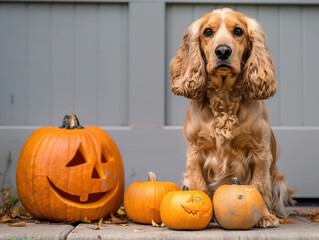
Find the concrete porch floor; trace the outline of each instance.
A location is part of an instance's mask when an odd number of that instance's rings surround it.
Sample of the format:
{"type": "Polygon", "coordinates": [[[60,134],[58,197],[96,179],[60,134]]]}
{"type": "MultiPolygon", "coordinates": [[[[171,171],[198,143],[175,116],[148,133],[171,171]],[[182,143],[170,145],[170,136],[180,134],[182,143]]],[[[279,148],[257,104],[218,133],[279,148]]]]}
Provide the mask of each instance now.
{"type": "MultiPolygon", "coordinates": [[[[77,225],[66,224],[28,223],[26,227],[10,227],[6,224],[0,224],[0,239],[13,240],[21,239],[25,240],[38,239],[46,239],[50,240],[65,239],[73,240],[96,239],[172,239],[192,240],[199,239],[221,239],[226,240],[247,239],[249,240],[254,239],[291,240],[298,239],[306,240],[319,239],[319,223],[312,222],[305,218],[300,216],[290,216],[289,219],[295,223],[282,224],[277,228],[262,229],[257,228],[247,231],[224,230],[218,227],[216,223],[211,223],[205,230],[197,231],[176,231],[166,228],[158,228],[148,225],[141,225],[130,222],[129,224],[120,225],[112,224],[103,224],[98,231],[95,225],[81,223],[77,225]]],[[[292,213],[296,209],[306,213],[310,210],[319,210],[319,207],[294,207],[287,210],[292,213]]]]}

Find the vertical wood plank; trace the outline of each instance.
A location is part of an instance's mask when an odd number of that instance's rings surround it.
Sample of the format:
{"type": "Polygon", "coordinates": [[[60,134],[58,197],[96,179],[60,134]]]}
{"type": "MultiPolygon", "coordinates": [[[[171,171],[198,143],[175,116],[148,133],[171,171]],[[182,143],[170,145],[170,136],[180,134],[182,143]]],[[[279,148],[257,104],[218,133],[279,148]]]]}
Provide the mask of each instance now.
{"type": "Polygon", "coordinates": [[[75,111],[75,44],[74,46],[75,38],[75,4],[53,4],[52,9],[52,82],[52,86],[51,90],[52,98],[52,124],[57,126],[61,124],[61,121],[65,114],[75,111]]]}
{"type": "Polygon", "coordinates": [[[51,123],[51,112],[50,108],[51,104],[51,33],[51,4],[28,4],[27,28],[28,30],[27,43],[27,64],[28,70],[27,77],[28,81],[27,90],[27,125],[46,125],[51,123]]]}
{"type": "Polygon", "coordinates": [[[27,40],[26,42],[27,36],[27,4],[19,4],[1,3],[0,6],[0,125],[25,125],[26,123],[27,103],[26,105],[27,93],[26,89],[27,85],[27,70],[26,66],[27,58],[27,40]]]}
{"type": "Polygon", "coordinates": [[[302,14],[302,34],[301,32],[302,40],[302,61],[303,97],[303,121],[304,125],[309,126],[319,126],[319,111],[317,110],[319,82],[318,79],[318,69],[319,65],[318,63],[319,49],[318,45],[319,41],[319,21],[318,14],[319,8],[309,7],[304,7],[302,14]]]}
{"type": "Polygon", "coordinates": [[[98,109],[98,125],[113,125],[122,126],[128,125],[128,64],[127,60],[128,56],[127,39],[128,35],[127,18],[127,5],[118,5],[104,4],[99,7],[99,66],[98,92],[99,90],[98,109]]]}
{"type": "Polygon", "coordinates": [[[166,69],[167,75],[166,86],[166,119],[165,121],[166,125],[176,126],[177,125],[183,125],[185,117],[186,110],[189,100],[180,96],[175,96],[171,91],[171,86],[169,72],[169,65],[172,59],[175,55],[182,41],[184,33],[188,27],[194,20],[193,11],[193,7],[190,5],[168,5],[167,9],[166,18],[167,18],[166,25],[166,69]]]}
{"type": "Polygon", "coordinates": [[[216,9],[217,9],[217,6],[214,4],[201,4],[199,5],[194,5],[194,9],[195,13],[194,20],[196,20],[203,16],[205,14],[211,12],[216,9]]]}
{"type": "Polygon", "coordinates": [[[75,8],[75,82],[74,86],[75,90],[75,110],[84,125],[90,125],[97,124],[98,100],[99,96],[98,85],[98,16],[98,6],[95,4],[77,4],[75,8]]]}
{"type": "Polygon", "coordinates": [[[265,101],[267,108],[271,124],[274,125],[280,125],[280,96],[279,98],[280,92],[280,83],[279,74],[280,70],[279,51],[279,8],[278,6],[261,6],[259,12],[259,17],[258,19],[264,30],[267,36],[268,48],[271,54],[273,62],[275,66],[277,82],[278,84],[278,88],[277,92],[275,96],[265,101]]]}
{"type": "Polygon", "coordinates": [[[287,7],[285,6],[280,8],[280,64],[280,90],[280,123],[285,126],[302,125],[303,104],[302,68],[302,44],[301,15],[300,7],[287,7]]]}
{"type": "Polygon", "coordinates": [[[258,6],[254,5],[237,5],[236,10],[241,12],[245,14],[250,17],[255,19],[258,20],[258,15],[259,11],[258,6]]]}
{"type": "Polygon", "coordinates": [[[129,125],[134,126],[141,125],[156,126],[162,126],[164,123],[164,109],[165,95],[164,91],[165,87],[164,79],[165,65],[164,67],[165,49],[165,4],[162,2],[131,2],[129,5],[129,89],[129,125]]]}

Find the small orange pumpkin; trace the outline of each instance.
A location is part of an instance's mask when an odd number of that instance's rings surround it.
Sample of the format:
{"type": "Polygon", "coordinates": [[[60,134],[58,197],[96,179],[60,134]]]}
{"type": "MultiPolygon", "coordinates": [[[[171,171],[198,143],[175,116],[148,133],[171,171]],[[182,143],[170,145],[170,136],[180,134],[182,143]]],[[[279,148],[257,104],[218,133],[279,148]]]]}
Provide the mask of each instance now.
{"type": "Polygon", "coordinates": [[[124,193],[124,173],[122,159],[119,151],[115,143],[109,135],[101,129],[93,126],[82,127],[74,114],[66,115],[60,128],[52,127],[43,127],[37,130],[27,139],[20,154],[16,171],[16,181],[18,193],[25,208],[36,218],[54,221],[79,221],[84,219],[97,220],[118,210],[122,202],[124,193]]]}
{"type": "Polygon", "coordinates": [[[223,185],[218,188],[215,192],[213,196],[214,215],[216,220],[219,225],[225,229],[238,229],[245,230],[253,228],[261,219],[263,210],[265,206],[261,195],[258,190],[254,187],[250,185],[240,185],[237,178],[232,178],[232,185],[223,185]]]}
{"type": "Polygon", "coordinates": [[[135,182],[131,183],[125,192],[124,197],[124,204],[125,210],[128,216],[135,222],[145,224],[151,224],[152,220],[156,223],[161,223],[162,221],[160,215],[160,205],[162,200],[166,193],[180,189],[175,183],[169,182],[162,182],[156,181],[156,175],[152,172],[148,172],[148,181],[144,182],[135,182]]]}
{"type": "Polygon", "coordinates": [[[212,202],[208,195],[202,191],[192,190],[188,190],[184,188],[184,190],[175,191],[167,193],[163,199],[161,205],[160,212],[163,223],[168,227],[172,229],[181,230],[183,229],[188,230],[197,230],[204,229],[208,225],[212,218],[213,211],[212,202]]]}

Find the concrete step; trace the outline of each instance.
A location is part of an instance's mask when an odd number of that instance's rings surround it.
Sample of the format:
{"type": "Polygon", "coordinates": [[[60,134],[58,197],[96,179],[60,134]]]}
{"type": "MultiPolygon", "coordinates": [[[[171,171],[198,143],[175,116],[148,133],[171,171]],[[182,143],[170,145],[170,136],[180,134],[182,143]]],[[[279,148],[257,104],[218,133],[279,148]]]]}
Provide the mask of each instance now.
{"type": "MultiPolygon", "coordinates": [[[[206,229],[199,231],[176,231],[166,228],[158,228],[148,225],[143,225],[132,223],[120,225],[112,224],[104,224],[96,231],[96,225],[92,224],[87,224],[81,223],[77,225],[66,224],[28,223],[26,227],[11,227],[6,224],[0,224],[0,240],[14,239],[33,240],[48,239],[56,240],[64,239],[71,240],[110,239],[114,240],[119,239],[169,239],[184,240],[205,239],[228,240],[245,239],[249,240],[256,239],[264,240],[268,239],[277,240],[290,240],[299,239],[308,240],[319,239],[319,223],[312,222],[303,217],[297,216],[292,216],[289,219],[295,223],[286,224],[282,224],[277,228],[272,228],[264,229],[256,228],[247,231],[223,230],[215,223],[211,223],[206,229]]],[[[296,208],[306,212],[310,209],[319,210],[318,206],[313,208],[296,208]]]]}

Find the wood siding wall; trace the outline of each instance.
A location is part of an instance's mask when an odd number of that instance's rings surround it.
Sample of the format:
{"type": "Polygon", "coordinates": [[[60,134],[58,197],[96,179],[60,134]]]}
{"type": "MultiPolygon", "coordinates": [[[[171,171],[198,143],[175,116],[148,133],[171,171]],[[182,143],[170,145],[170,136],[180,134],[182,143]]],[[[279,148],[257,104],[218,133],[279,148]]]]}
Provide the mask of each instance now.
{"type": "Polygon", "coordinates": [[[148,170],[155,170],[160,177],[180,183],[185,165],[185,144],[182,134],[182,127],[188,100],[171,94],[168,74],[169,62],[176,52],[186,27],[203,14],[219,7],[230,7],[243,12],[259,21],[267,32],[269,47],[275,63],[279,87],[276,96],[266,102],[269,111],[271,122],[275,129],[281,149],[280,170],[286,174],[291,185],[298,188],[297,196],[310,197],[319,197],[319,188],[316,177],[319,164],[317,158],[319,151],[316,145],[319,138],[319,111],[317,111],[317,92],[319,82],[317,78],[319,49],[319,1],[296,2],[292,5],[285,1],[277,2],[250,1],[245,3],[238,1],[230,5],[220,3],[169,1],[134,1],[66,2],[0,2],[0,173],[3,172],[5,159],[10,150],[14,159],[9,179],[14,185],[14,169],[22,144],[30,133],[39,126],[48,125],[60,125],[63,116],[68,112],[76,112],[82,125],[98,125],[109,131],[119,143],[124,159],[126,174],[126,185],[132,181],[144,179],[148,170]]]}

